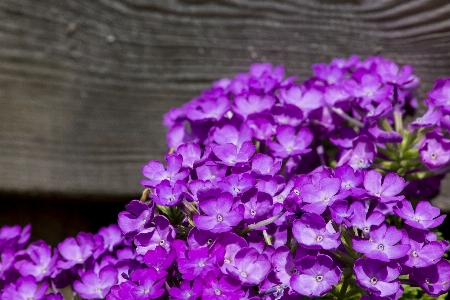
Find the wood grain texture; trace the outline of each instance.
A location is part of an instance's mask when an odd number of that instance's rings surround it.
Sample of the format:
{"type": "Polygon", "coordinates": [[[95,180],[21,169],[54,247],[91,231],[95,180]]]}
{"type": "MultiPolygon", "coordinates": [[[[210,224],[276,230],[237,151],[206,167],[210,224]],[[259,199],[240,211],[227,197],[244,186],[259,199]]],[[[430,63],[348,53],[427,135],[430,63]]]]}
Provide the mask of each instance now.
{"type": "Polygon", "coordinates": [[[417,76],[422,79],[420,94],[424,96],[436,78],[450,76],[450,4],[446,1],[413,0],[409,1],[332,1],[280,0],[274,1],[214,0],[88,0],[64,1],[2,0],[0,7],[0,190],[12,192],[65,193],[77,195],[140,195],[141,166],[151,159],[161,159],[166,149],[165,130],[161,124],[163,114],[174,106],[179,106],[197,94],[215,79],[246,71],[253,61],[270,61],[276,64],[285,64],[288,75],[297,74],[301,80],[311,75],[310,64],[356,54],[364,57],[379,53],[400,63],[415,65],[417,76]]]}

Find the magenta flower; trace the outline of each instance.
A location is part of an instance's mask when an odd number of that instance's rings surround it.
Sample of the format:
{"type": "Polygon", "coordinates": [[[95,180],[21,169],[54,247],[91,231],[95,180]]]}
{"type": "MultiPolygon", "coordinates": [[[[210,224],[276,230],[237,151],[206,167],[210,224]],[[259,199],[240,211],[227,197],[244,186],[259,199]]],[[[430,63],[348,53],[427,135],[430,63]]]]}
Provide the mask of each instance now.
{"type": "Polygon", "coordinates": [[[425,229],[434,228],[442,224],[446,216],[445,214],[440,216],[440,210],[438,207],[434,207],[427,201],[420,201],[417,205],[415,211],[414,211],[410,202],[406,200],[397,203],[397,207],[393,209],[397,215],[405,220],[405,223],[412,227],[420,229],[425,229]]]}
{"type": "Polygon", "coordinates": [[[248,117],[245,123],[252,131],[253,137],[258,140],[263,141],[270,139],[276,132],[276,126],[274,118],[271,114],[266,113],[264,114],[256,114],[248,117]]]}
{"type": "Polygon", "coordinates": [[[109,292],[112,286],[116,284],[118,279],[118,271],[114,267],[110,266],[106,266],[100,270],[98,274],[92,270],[88,270],[87,272],[81,274],[81,281],[76,280],[73,285],[75,291],[82,297],[86,299],[98,299],[104,298],[109,292]]]}
{"type": "MultiPolygon", "coordinates": [[[[296,268],[295,262],[292,254],[289,248],[285,246],[280,246],[282,247],[277,248],[275,252],[272,254],[271,259],[272,266],[278,280],[283,284],[289,284],[290,279],[292,275],[298,271],[296,268]]],[[[296,251],[297,253],[302,251],[296,251]]]]}
{"type": "Polygon", "coordinates": [[[400,283],[397,279],[400,274],[398,263],[392,261],[388,263],[368,258],[359,258],[354,265],[354,271],[356,276],[356,280],[359,285],[371,293],[375,294],[377,296],[386,297],[394,294],[400,289],[400,283]]]}
{"type": "Polygon", "coordinates": [[[367,211],[365,205],[361,202],[354,202],[348,210],[353,210],[353,213],[349,219],[352,225],[361,230],[364,236],[368,237],[370,232],[373,225],[379,225],[385,221],[385,215],[377,211],[373,210],[367,211]]]}
{"type": "Polygon", "coordinates": [[[236,253],[243,248],[248,247],[247,241],[243,238],[232,232],[228,232],[217,239],[215,247],[224,247],[225,251],[223,262],[220,262],[219,265],[220,270],[225,274],[229,274],[227,270],[228,266],[235,266],[235,259],[236,253]]]}
{"type": "Polygon", "coordinates": [[[335,267],[332,259],[327,255],[320,254],[315,257],[311,256],[307,256],[296,262],[296,265],[298,272],[293,274],[290,280],[291,288],[298,293],[310,297],[318,297],[322,296],[331,290],[333,285],[335,285],[340,281],[341,271],[337,266],[335,267]]]}
{"type": "Polygon", "coordinates": [[[340,244],[339,235],[340,237],[340,232],[336,232],[332,226],[331,222],[325,223],[324,219],[320,215],[313,213],[304,213],[301,218],[293,222],[293,227],[292,231],[294,236],[299,243],[299,244],[308,249],[326,249],[324,250],[336,249],[340,244]]]}
{"type": "Polygon", "coordinates": [[[293,85],[287,88],[283,88],[279,90],[279,97],[281,102],[286,104],[290,104],[295,106],[299,108],[307,115],[311,111],[321,107],[324,105],[323,94],[319,91],[315,89],[306,89],[301,86],[293,85]]]}
{"type": "Polygon", "coordinates": [[[347,164],[356,169],[365,169],[371,166],[374,160],[377,153],[376,147],[372,140],[365,135],[361,135],[352,140],[352,149],[343,152],[336,166],[342,166],[347,164]]]}
{"type": "Polygon", "coordinates": [[[234,197],[235,197],[244,193],[253,187],[254,187],[255,183],[255,179],[251,176],[245,173],[241,175],[233,174],[232,174],[228,176],[222,181],[218,182],[217,185],[223,191],[231,193],[234,197]]]}
{"type": "Polygon", "coordinates": [[[201,201],[199,204],[201,211],[207,215],[194,215],[194,221],[197,227],[202,230],[209,230],[215,233],[226,232],[231,230],[233,226],[235,226],[243,219],[244,211],[244,207],[240,205],[233,209],[233,198],[232,194],[225,192],[220,195],[219,197],[201,201]]]}
{"type": "Polygon", "coordinates": [[[388,262],[391,260],[400,258],[406,255],[411,247],[408,245],[396,245],[401,240],[403,235],[401,231],[395,228],[395,226],[388,226],[385,224],[381,224],[381,225],[371,229],[370,236],[370,240],[366,240],[356,237],[353,240],[353,248],[357,251],[365,254],[369,258],[377,259],[381,261],[388,262]]]}

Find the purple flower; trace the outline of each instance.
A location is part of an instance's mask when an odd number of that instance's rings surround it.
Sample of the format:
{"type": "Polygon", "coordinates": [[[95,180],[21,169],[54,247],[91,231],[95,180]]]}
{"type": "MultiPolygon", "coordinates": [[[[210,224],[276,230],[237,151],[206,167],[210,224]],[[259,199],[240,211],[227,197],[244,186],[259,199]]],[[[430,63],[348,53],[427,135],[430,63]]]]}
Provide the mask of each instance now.
{"type": "Polygon", "coordinates": [[[26,256],[22,259],[17,261],[14,265],[21,275],[24,276],[31,275],[35,277],[37,281],[41,281],[46,277],[52,275],[56,271],[55,267],[58,256],[57,251],[52,255],[51,247],[42,241],[37,241],[31,244],[30,244],[26,251],[26,256]]]}
{"type": "Polygon", "coordinates": [[[294,273],[291,278],[290,281],[291,288],[298,293],[310,297],[318,297],[322,296],[331,290],[333,285],[335,285],[340,281],[341,271],[337,266],[333,268],[334,264],[332,259],[327,255],[320,254],[315,257],[311,256],[307,256],[296,262],[298,273],[294,273]]]}
{"type": "Polygon", "coordinates": [[[17,250],[21,250],[25,245],[28,241],[31,235],[31,225],[25,225],[22,231],[21,226],[4,226],[0,228],[0,250],[4,248],[9,248],[17,250]]]}
{"type": "Polygon", "coordinates": [[[237,280],[229,276],[225,275],[219,276],[219,272],[210,272],[204,279],[205,283],[203,289],[203,299],[213,300],[230,299],[238,299],[246,294],[241,289],[241,283],[237,280]]]}
{"type": "Polygon", "coordinates": [[[49,286],[48,282],[44,281],[38,285],[35,278],[30,275],[23,277],[19,278],[16,283],[12,283],[5,287],[1,296],[1,300],[25,300],[32,299],[39,300],[43,299],[47,290],[49,286]]]}
{"type": "Polygon", "coordinates": [[[174,287],[171,288],[169,292],[170,296],[177,300],[194,300],[199,298],[202,294],[203,286],[203,282],[200,278],[196,278],[192,283],[192,288],[191,286],[191,282],[184,280],[180,283],[180,288],[174,287]]]}
{"type": "Polygon", "coordinates": [[[272,96],[268,95],[262,96],[251,94],[249,95],[240,95],[235,98],[234,103],[233,111],[240,116],[245,120],[248,116],[252,114],[265,112],[270,110],[275,103],[276,99],[272,96]]]}
{"type": "Polygon", "coordinates": [[[397,279],[400,274],[398,263],[392,261],[388,263],[368,258],[359,258],[354,265],[354,271],[356,276],[356,280],[359,285],[368,291],[378,296],[385,297],[395,294],[400,289],[400,284],[397,279]]]}
{"type": "Polygon", "coordinates": [[[446,165],[450,160],[450,140],[444,139],[442,135],[438,133],[434,132],[430,132],[426,134],[426,137],[423,142],[419,149],[420,156],[424,165],[429,169],[432,170],[438,169],[446,165]]]}
{"type": "Polygon", "coordinates": [[[347,164],[356,169],[365,169],[369,167],[373,162],[375,158],[377,152],[376,147],[372,140],[365,135],[361,135],[352,140],[352,149],[350,150],[344,151],[339,160],[336,166],[342,166],[347,164]]]}
{"type": "Polygon", "coordinates": [[[442,258],[439,262],[428,267],[422,268],[414,268],[410,278],[414,281],[428,294],[434,297],[436,297],[445,293],[450,290],[450,262],[446,259],[442,258]]]}
{"type": "Polygon", "coordinates": [[[385,215],[379,212],[372,209],[370,211],[366,211],[365,205],[360,202],[354,202],[348,210],[353,210],[353,213],[349,219],[352,225],[359,229],[363,232],[364,236],[368,236],[373,225],[380,225],[385,219],[385,215]]]}
{"type": "MultiPolygon", "coordinates": [[[[290,279],[292,275],[298,271],[296,267],[294,259],[290,250],[287,246],[278,247],[271,257],[271,262],[273,266],[274,271],[279,281],[284,284],[289,284],[290,279]]],[[[302,251],[295,251],[299,253],[302,251]]]]}
{"type": "Polygon", "coordinates": [[[103,242],[103,248],[107,250],[108,251],[112,252],[115,247],[122,243],[122,242],[124,238],[120,229],[117,225],[113,224],[109,226],[101,228],[98,233],[102,238],[103,242]]]}
{"type": "Polygon", "coordinates": [[[312,149],[306,149],[311,143],[313,139],[313,135],[309,129],[305,128],[301,128],[296,135],[294,127],[288,126],[281,126],[277,128],[277,133],[276,135],[278,143],[269,140],[268,143],[269,148],[271,149],[275,157],[284,158],[291,156],[308,153],[312,149]]]}
{"type": "Polygon", "coordinates": [[[440,209],[431,205],[428,201],[421,201],[417,204],[415,212],[410,202],[406,200],[402,200],[404,201],[397,203],[397,207],[393,211],[400,217],[404,219],[406,224],[412,227],[420,229],[425,229],[434,228],[442,224],[446,216],[445,214],[440,216],[440,209]]]}
{"type": "Polygon", "coordinates": [[[265,154],[257,153],[252,160],[252,166],[251,175],[257,179],[268,180],[274,176],[280,171],[282,163],[281,161],[276,161],[270,156],[265,154]]]}
{"type": "Polygon", "coordinates": [[[252,142],[248,141],[243,143],[239,150],[234,144],[229,143],[222,145],[215,146],[213,149],[214,154],[218,157],[220,161],[219,163],[229,166],[244,166],[248,165],[251,158],[255,151],[255,147],[252,142]]]}
{"type": "Polygon", "coordinates": [[[63,259],[59,260],[57,264],[59,268],[64,269],[68,269],[77,264],[81,264],[85,262],[89,257],[91,257],[94,251],[95,244],[93,236],[90,234],[81,232],[77,235],[76,239],[71,237],[66,239],[58,245],[58,249],[63,259]]]}
{"type": "Polygon", "coordinates": [[[134,242],[137,247],[136,252],[143,255],[149,250],[154,250],[158,245],[161,246],[167,250],[169,250],[171,244],[175,239],[175,229],[171,226],[169,220],[165,217],[160,215],[155,217],[153,221],[155,227],[151,227],[142,231],[135,237],[134,242]]]}
{"type": "Polygon", "coordinates": [[[410,248],[410,245],[396,245],[402,238],[402,232],[393,226],[387,227],[386,223],[371,229],[370,235],[370,239],[366,240],[356,237],[353,240],[353,248],[358,252],[366,254],[366,257],[377,259],[381,261],[388,262],[393,259],[397,259],[405,256],[410,248]]]}
{"type": "Polygon", "coordinates": [[[236,174],[232,174],[226,177],[224,180],[217,183],[217,186],[222,189],[222,190],[230,193],[235,197],[244,193],[254,186],[255,184],[255,179],[251,176],[245,173],[241,175],[241,176],[236,174]]]}
{"type": "Polygon", "coordinates": [[[304,119],[304,115],[301,109],[293,105],[285,104],[287,105],[281,105],[277,104],[272,107],[271,113],[275,121],[278,125],[287,126],[291,126],[296,127],[303,123],[304,119]]]}
{"type": "Polygon", "coordinates": [[[133,235],[143,230],[148,224],[153,216],[154,212],[154,204],[150,208],[148,204],[143,203],[138,200],[133,200],[125,206],[126,211],[119,213],[118,220],[118,224],[120,228],[125,235],[133,235]]]}
{"type": "Polygon", "coordinates": [[[148,164],[142,167],[142,172],[144,176],[151,180],[141,180],[141,184],[146,187],[153,188],[164,180],[168,180],[172,183],[174,183],[178,180],[184,180],[189,174],[188,170],[180,171],[182,164],[183,159],[181,155],[169,155],[167,158],[167,172],[164,167],[160,162],[155,160],[151,160],[148,164]]]}
{"type": "Polygon", "coordinates": [[[219,127],[220,125],[213,127],[210,131],[209,135],[211,135],[214,142],[220,145],[223,145],[229,143],[234,144],[237,148],[241,148],[243,143],[252,140],[252,130],[246,125],[241,123],[241,121],[235,121],[235,119],[231,119],[230,121],[221,127],[219,127]]]}
{"type": "Polygon", "coordinates": [[[227,268],[228,274],[241,281],[242,285],[252,286],[261,283],[263,279],[267,276],[271,268],[270,262],[266,254],[260,254],[255,248],[247,247],[243,248],[236,253],[235,258],[234,265],[228,265],[227,268]]]}
{"type": "Polygon", "coordinates": [[[198,166],[204,162],[209,156],[211,151],[211,147],[207,147],[203,156],[204,157],[201,157],[202,151],[200,147],[197,143],[189,142],[187,143],[181,144],[177,149],[176,153],[182,156],[182,166],[186,168],[193,168],[196,166],[198,166]]]}
{"type": "Polygon", "coordinates": [[[257,189],[251,189],[242,196],[241,199],[243,205],[245,209],[244,212],[244,220],[249,223],[256,223],[263,219],[267,218],[267,216],[273,208],[273,198],[269,194],[262,192],[258,192],[257,189]]]}
{"type": "Polygon", "coordinates": [[[340,244],[339,235],[340,237],[340,232],[336,232],[332,226],[331,221],[326,224],[324,220],[320,215],[313,213],[304,213],[300,219],[293,222],[293,227],[292,232],[297,241],[304,247],[310,249],[326,249],[324,250],[336,249],[340,244]]]}
{"type": "Polygon", "coordinates": [[[92,270],[88,270],[87,272],[81,274],[81,281],[76,280],[73,285],[76,292],[82,297],[86,299],[93,299],[104,298],[109,292],[111,287],[117,283],[117,279],[118,273],[114,267],[110,266],[106,266],[100,270],[98,274],[92,270]]]}
{"type": "Polygon", "coordinates": [[[434,241],[428,242],[426,239],[426,235],[424,230],[420,230],[412,228],[408,234],[404,234],[402,240],[402,244],[410,245],[411,247],[405,259],[401,261],[402,264],[407,266],[411,268],[413,267],[420,268],[427,267],[434,264],[439,261],[444,254],[445,250],[441,243],[434,241]]]}
{"type": "Polygon", "coordinates": [[[186,191],[186,187],[184,181],[179,180],[172,185],[168,180],[164,180],[156,186],[155,191],[155,195],[151,196],[155,203],[159,205],[166,206],[173,206],[179,204],[182,200],[186,191]]]}
{"type": "Polygon", "coordinates": [[[168,251],[164,248],[158,245],[154,250],[149,250],[145,253],[144,258],[144,262],[148,267],[155,268],[158,272],[161,270],[165,270],[171,267],[176,257],[176,252],[174,248],[170,248],[170,251],[168,251]]]}
{"type": "Polygon", "coordinates": [[[352,167],[348,165],[344,165],[335,169],[335,177],[341,180],[341,189],[347,190],[351,191],[352,196],[357,197],[366,192],[361,186],[362,185],[364,176],[363,177],[362,171],[358,170],[355,171],[352,167]]]}
{"type": "Polygon", "coordinates": [[[377,125],[377,121],[373,121],[369,127],[368,131],[373,137],[376,141],[378,143],[384,144],[389,143],[395,143],[397,144],[402,142],[403,138],[403,136],[395,131],[391,131],[389,132],[381,130],[377,125]]]}
{"type": "Polygon", "coordinates": [[[425,100],[424,102],[428,104],[428,109],[426,113],[421,117],[419,117],[413,122],[409,125],[413,128],[430,127],[431,127],[439,122],[442,117],[443,113],[442,114],[442,109],[435,109],[435,106],[432,104],[428,102],[430,101],[425,100]]]}
{"type": "Polygon", "coordinates": [[[446,106],[450,105],[450,82],[449,78],[442,78],[438,80],[434,83],[434,87],[432,91],[428,94],[429,98],[432,100],[434,105],[439,106],[446,106]]]}
{"type": "Polygon", "coordinates": [[[311,111],[318,108],[322,107],[324,104],[323,95],[319,90],[313,89],[305,90],[302,86],[294,85],[288,88],[283,88],[279,90],[279,95],[280,101],[286,104],[290,104],[295,106],[299,108],[307,115],[311,111]]]}
{"type": "Polygon", "coordinates": [[[383,183],[381,183],[382,179],[382,175],[375,170],[371,170],[366,173],[364,180],[364,186],[370,196],[374,197],[379,200],[383,203],[389,203],[396,202],[405,198],[402,195],[396,196],[402,191],[405,186],[405,180],[394,173],[390,173],[385,176],[383,183]]]}
{"type": "Polygon", "coordinates": [[[216,265],[223,260],[224,254],[225,251],[223,247],[216,247],[212,249],[205,247],[200,248],[187,251],[187,254],[185,258],[181,257],[177,259],[178,267],[179,271],[183,274],[183,279],[192,280],[199,276],[203,278],[208,272],[213,271],[217,269],[216,265]]]}
{"type": "Polygon", "coordinates": [[[230,101],[225,97],[221,96],[214,100],[210,99],[197,99],[197,101],[191,103],[188,108],[186,116],[192,121],[199,122],[207,121],[209,120],[213,120],[217,121],[221,119],[224,114],[230,109],[230,101]]]}
{"type": "Polygon", "coordinates": [[[230,232],[221,236],[216,242],[215,247],[224,247],[225,251],[223,263],[219,263],[220,270],[225,274],[229,273],[227,272],[227,266],[235,266],[235,256],[238,251],[243,248],[248,247],[248,244],[244,238],[239,236],[232,232],[230,232]]]}
{"type": "Polygon", "coordinates": [[[264,114],[256,114],[248,117],[248,119],[244,123],[252,130],[252,134],[254,138],[261,141],[265,141],[271,138],[275,134],[276,130],[275,120],[271,114],[266,113],[264,114]]]}
{"type": "MultiPolygon", "coordinates": [[[[158,299],[164,294],[166,290],[163,286],[165,282],[165,273],[158,273],[153,267],[148,269],[139,269],[134,271],[131,276],[132,281],[138,282],[138,285],[130,288],[129,295],[133,297],[132,299],[139,300],[154,299],[158,299]]],[[[128,299],[131,297],[124,297],[121,299],[128,299]]]]}
{"type": "Polygon", "coordinates": [[[345,198],[350,195],[351,191],[346,191],[342,193],[338,193],[341,187],[341,180],[337,178],[322,178],[319,183],[315,185],[311,184],[306,184],[301,187],[300,192],[303,198],[303,202],[308,203],[302,207],[302,210],[313,213],[322,214],[328,206],[332,205],[336,201],[345,198]]]}
{"type": "Polygon", "coordinates": [[[223,193],[217,198],[210,199],[201,201],[199,204],[201,211],[207,215],[194,215],[194,222],[199,229],[204,230],[209,230],[215,233],[230,231],[232,227],[237,225],[243,218],[244,212],[244,207],[239,204],[236,208],[232,209],[233,202],[233,198],[232,194],[226,192],[223,193]]]}

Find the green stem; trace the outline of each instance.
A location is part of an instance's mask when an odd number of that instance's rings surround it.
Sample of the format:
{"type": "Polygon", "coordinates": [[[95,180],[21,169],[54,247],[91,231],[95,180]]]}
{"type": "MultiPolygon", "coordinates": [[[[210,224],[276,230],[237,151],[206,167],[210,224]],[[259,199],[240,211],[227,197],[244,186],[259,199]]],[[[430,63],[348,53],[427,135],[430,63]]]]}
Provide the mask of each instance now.
{"type": "Polygon", "coordinates": [[[354,287],[354,288],[350,290],[350,291],[346,293],[344,298],[342,299],[347,299],[359,293],[360,291],[360,289],[356,287],[354,287]]]}
{"type": "Polygon", "coordinates": [[[345,298],[347,289],[348,289],[349,283],[346,279],[345,277],[344,280],[344,281],[341,287],[338,298],[340,300],[342,300],[347,299],[345,298]]]}

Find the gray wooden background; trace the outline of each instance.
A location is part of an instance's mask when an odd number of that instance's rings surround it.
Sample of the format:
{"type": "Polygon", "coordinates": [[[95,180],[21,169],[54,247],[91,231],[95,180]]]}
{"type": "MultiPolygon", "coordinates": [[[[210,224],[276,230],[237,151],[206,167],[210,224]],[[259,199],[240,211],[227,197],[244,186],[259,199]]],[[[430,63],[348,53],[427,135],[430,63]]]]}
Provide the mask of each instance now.
{"type": "MultiPolygon", "coordinates": [[[[67,195],[78,201],[87,200],[128,201],[141,195],[141,166],[151,159],[161,159],[166,149],[165,130],[161,124],[163,113],[189,100],[216,79],[246,71],[252,62],[268,61],[285,65],[288,75],[299,74],[299,80],[311,76],[310,65],[317,62],[328,62],[335,57],[347,57],[354,53],[363,56],[381,54],[402,64],[412,64],[422,81],[420,95],[424,97],[436,78],[450,76],[450,3],[446,0],[414,0],[394,1],[358,0],[336,1],[328,0],[45,0],[0,0],[0,193],[4,199],[13,199],[15,195],[60,198],[64,202],[67,195]]],[[[438,200],[441,206],[447,202],[445,193],[438,200]]]]}

